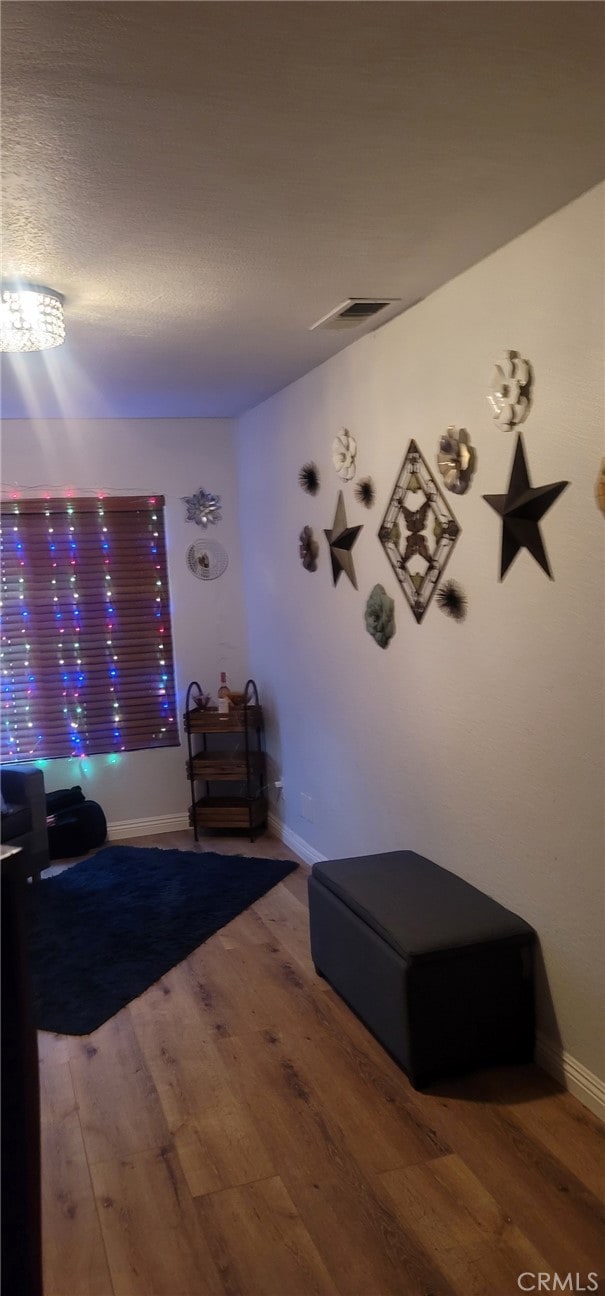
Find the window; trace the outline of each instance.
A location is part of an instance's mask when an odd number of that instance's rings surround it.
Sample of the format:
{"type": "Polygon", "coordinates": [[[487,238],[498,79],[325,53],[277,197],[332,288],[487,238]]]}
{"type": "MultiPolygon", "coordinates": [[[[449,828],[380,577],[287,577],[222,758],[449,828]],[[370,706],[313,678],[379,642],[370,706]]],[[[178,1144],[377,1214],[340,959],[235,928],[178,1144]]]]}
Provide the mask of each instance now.
{"type": "Polygon", "coordinates": [[[2,761],[23,761],[177,745],[179,741],[176,717],[172,643],[163,518],[163,497],[114,497],[98,499],[13,500],[2,503],[2,761]]]}

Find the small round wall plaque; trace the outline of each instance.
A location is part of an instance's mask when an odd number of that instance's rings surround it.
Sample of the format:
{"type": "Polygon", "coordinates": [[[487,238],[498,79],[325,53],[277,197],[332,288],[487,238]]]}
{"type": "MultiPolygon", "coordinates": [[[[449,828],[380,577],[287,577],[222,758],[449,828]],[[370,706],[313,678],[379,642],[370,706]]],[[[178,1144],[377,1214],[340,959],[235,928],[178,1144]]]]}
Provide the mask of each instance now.
{"type": "Polygon", "coordinates": [[[212,540],[199,539],[189,546],[186,557],[188,568],[199,580],[213,580],[221,576],[227,568],[228,562],[228,555],[225,549],[219,542],[212,540]]]}

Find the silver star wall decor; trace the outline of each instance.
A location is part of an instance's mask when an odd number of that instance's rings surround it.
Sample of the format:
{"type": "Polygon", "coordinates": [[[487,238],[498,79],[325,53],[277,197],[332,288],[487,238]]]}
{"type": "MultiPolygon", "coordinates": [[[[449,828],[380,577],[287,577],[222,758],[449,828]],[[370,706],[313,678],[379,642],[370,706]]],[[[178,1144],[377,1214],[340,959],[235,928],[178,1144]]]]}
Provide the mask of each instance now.
{"type": "Polygon", "coordinates": [[[214,524],[222,519],[220,496],[200,488],[192,497],[180,497],[187,507],[186,521],[191,521],[205,528],[209,523],[214,524]]]}

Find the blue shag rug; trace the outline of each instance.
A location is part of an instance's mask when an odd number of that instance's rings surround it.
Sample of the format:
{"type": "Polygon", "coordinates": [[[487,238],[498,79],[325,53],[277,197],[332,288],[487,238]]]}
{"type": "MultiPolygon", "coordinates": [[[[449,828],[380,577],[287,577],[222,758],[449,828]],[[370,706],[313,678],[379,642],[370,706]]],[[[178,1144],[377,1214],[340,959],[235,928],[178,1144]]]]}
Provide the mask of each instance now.
{"type": "Polygon", "coordinates": [[[88,1034],[137,997],[206,940],[298,867],[291,861],[117,845],[105,848],[90,858],[27,889],[29,944],[34,994],[34,1013],[37,1029],[69,1035],[88,1034]]]}

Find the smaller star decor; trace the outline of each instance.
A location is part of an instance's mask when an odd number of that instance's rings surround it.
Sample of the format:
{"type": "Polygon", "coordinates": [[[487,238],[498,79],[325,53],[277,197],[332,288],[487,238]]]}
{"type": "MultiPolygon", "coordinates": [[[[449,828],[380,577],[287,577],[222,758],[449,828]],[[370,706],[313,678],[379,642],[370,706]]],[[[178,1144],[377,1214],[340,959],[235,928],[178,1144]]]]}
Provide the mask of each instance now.
{"type": "Polygon", "coordinates": [[[192,497],[180,497],[187,507],[186,521],[192,521],[199,525],[206,527],[209,523],[214,524],[222,519],[220,496],[200,488],[192,497]]]}
{"type": "Polygon", "coordinates": [[[483,495],[484,500],[503,518],[500,579],[501,581],[520,549],[526,548],[551,579],[553,578],[538,523],[570,482],[561,481],[540,487],[531,487],[522,436],[519,432],[506,495],[483,495]]]}
{"type": "Polygon", "coordinates": [[[343,493],[341,489],[338,495],[337,505],[332,529],[325,529],[325,534],[329,544],[334,587],[338,583],[342,570],[346,573],[353,586],[357,589],[357,584],[351,551],[363,526],[347,527],[343,493]]]}

